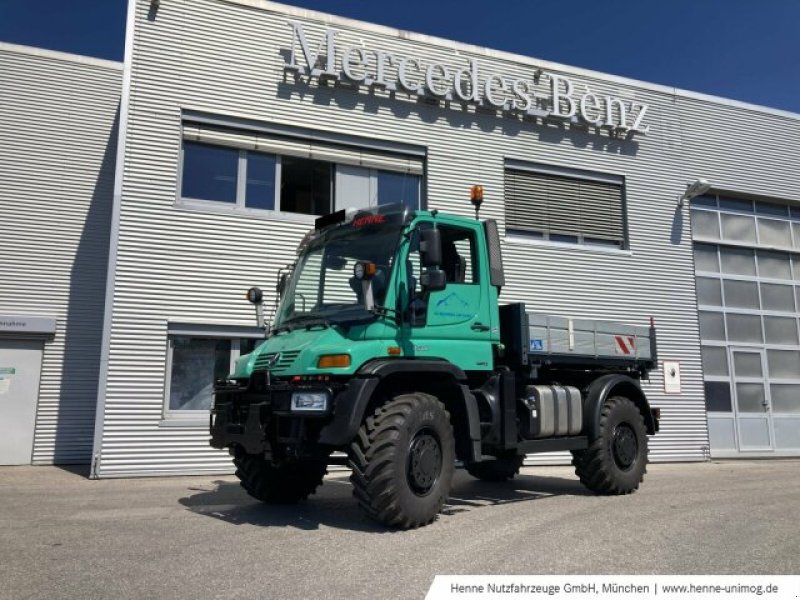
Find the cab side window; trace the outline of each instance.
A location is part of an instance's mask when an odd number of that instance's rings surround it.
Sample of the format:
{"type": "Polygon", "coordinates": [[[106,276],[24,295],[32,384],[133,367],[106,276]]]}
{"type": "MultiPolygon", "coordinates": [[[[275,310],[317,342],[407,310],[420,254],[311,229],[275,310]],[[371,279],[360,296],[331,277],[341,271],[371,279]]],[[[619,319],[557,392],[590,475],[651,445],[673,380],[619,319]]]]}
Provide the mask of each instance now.
{"type": "Polygon", "coordinates": [[[474,232],[467,230],[453,227],[441,226],[442,248],[443,263],[441,267],[445,272],[447,283],[478,283],[476,264],[476,248],[474,232]]]}
{"type": "MultiPolygon", "coordinates": [[[[479,280],[478,276],[475,234],[469,230],[444,225],[440,225],[442,244],[442,263],[440,268],[445,272],[447,284],[477,284],[479,280]]],[[[409,286],[409,303],[406,315],[411,325],[417,327],[425,325],[427,316],[427,298],[420,285],[420,275],[422,270],[419,252],[419,235],[416,231],[412,239],[406,267],[409,286]]],[[[428,227],[427,222],[421,227],[428,227]]]]}

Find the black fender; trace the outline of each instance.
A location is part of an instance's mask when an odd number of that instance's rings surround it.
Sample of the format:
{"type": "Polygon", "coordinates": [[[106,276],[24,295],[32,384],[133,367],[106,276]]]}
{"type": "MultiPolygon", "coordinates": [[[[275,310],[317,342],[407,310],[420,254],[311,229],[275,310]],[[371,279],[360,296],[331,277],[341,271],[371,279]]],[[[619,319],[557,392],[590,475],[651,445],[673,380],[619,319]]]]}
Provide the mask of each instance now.
{"type": "Polygon", "coordinates": [[[638,380],[632,378],[626,375],[616,374],[608,374],[600,377],[592,382],[587,388],[584,403],[583,430],[590,440],[595,440],[598,434],[598,429],[602,407],[606,399],[614,393],[628,398],[637,405],[643,417],[647,433],[651,435],[655,434],[659,427],[638,380]]]}
{"type": "Polygon", "coordinates": [[[477,402],[466,384],[467,377],[463,370],[445,360],[427,359],[388,358],[369,361],[362,366],[348,384],[346,389],[336,397],[334,405],[334,420],[321,429],[319,443],[340,447],[348,444],[354,439],[363,420],[370,401],[380,382],[391,376],[402,374],[411,376],[417,374],[440,374],[454,379],[465,408],[470,439],[470,460],[480,460],[480,423],[477,402]]]}

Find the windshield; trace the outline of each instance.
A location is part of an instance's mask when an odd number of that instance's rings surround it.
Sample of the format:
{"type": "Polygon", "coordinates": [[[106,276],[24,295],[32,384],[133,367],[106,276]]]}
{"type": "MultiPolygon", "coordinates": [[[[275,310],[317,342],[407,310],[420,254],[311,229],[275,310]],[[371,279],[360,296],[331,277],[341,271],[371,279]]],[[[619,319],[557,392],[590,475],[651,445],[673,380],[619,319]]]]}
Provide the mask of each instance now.
{"type": "Polygon", "coordinates": [[[374,303],[379,306],[384,304],[392,266],[401,233],[401,226],[397,224],[384,224],[377,226],[355,227],[348,225],[337,228],[312,241],[299,259],[280,305],[275,326],[315,319],[337,322],[361,318],[367,315],[362,282],[354,277],[354,266],[356,262],[365,261],[374,262],[378,270],[371,280],[374,303]]]}

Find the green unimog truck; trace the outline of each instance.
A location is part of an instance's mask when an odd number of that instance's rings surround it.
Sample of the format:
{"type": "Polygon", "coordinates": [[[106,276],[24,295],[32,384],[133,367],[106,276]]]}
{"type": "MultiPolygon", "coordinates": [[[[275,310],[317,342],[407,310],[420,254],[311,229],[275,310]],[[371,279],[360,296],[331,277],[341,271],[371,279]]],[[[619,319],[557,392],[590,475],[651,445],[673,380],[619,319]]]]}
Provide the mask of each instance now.
{"type": "Polygon", "coordinates": [[[253,287],[247,294],[267,332],[265,341],[253,352],[240,358],[228,379],[216,382],[210,427],[212,447],[230,449],[242,487],[253,497],[269,503],[291,503],[307,498],[322,482],[329,464],[349,465],[354,496],[369,516],[391,527],[416,528],[434,520],[449,496],[456,460],[475,478],[501,482],[517,475],[526,453],[570,450],[577,475],[585,486],[599,494],[627,494],[637,489],[647,468],[649,436],[659,431],[659,410],[651,408],[639,384],[657,364],[654,327],[559,317],[528,312],[524,303],[500,304],[498,300],[505,276],[496,222],[477,219],[478,192],[475,219],[393,206],[321,216],[299,247],[296,262],[281,273],[276,293],[280,298],[272,327],[263,322],[261,290],[253,287]]]}

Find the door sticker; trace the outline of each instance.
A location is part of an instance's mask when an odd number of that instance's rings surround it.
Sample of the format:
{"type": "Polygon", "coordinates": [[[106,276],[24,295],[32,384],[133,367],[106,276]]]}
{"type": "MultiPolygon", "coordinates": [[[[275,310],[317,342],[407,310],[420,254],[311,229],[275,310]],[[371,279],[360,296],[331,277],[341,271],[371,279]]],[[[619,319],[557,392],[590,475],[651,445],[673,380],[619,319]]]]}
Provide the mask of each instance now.
{"type": "Polygon", "coordinates": [[[543,340],[539,339],[531,339],[529,342],[529,350],[532,351],[542,351],[543,349],[543,340]]]}
{"type": "Polygon", "coordinates": [[[11,379],[5,378],[0,377],[0,396],[8,394],[10,389],[11,379]]]}
{"type": "Polygon", "coordinates": [[[468,318],[473,316],[474,312],[467,312],[470,308],[470,304],[455,292],[451,293],[437,301],[435,308],[434,315],[444,317],[468,318]]]}
{"type": "Polygon", "coordinates": [[[16,369],[12,367],[0,367],[0,376],[14,375],[16,371],[16,369]]]}

